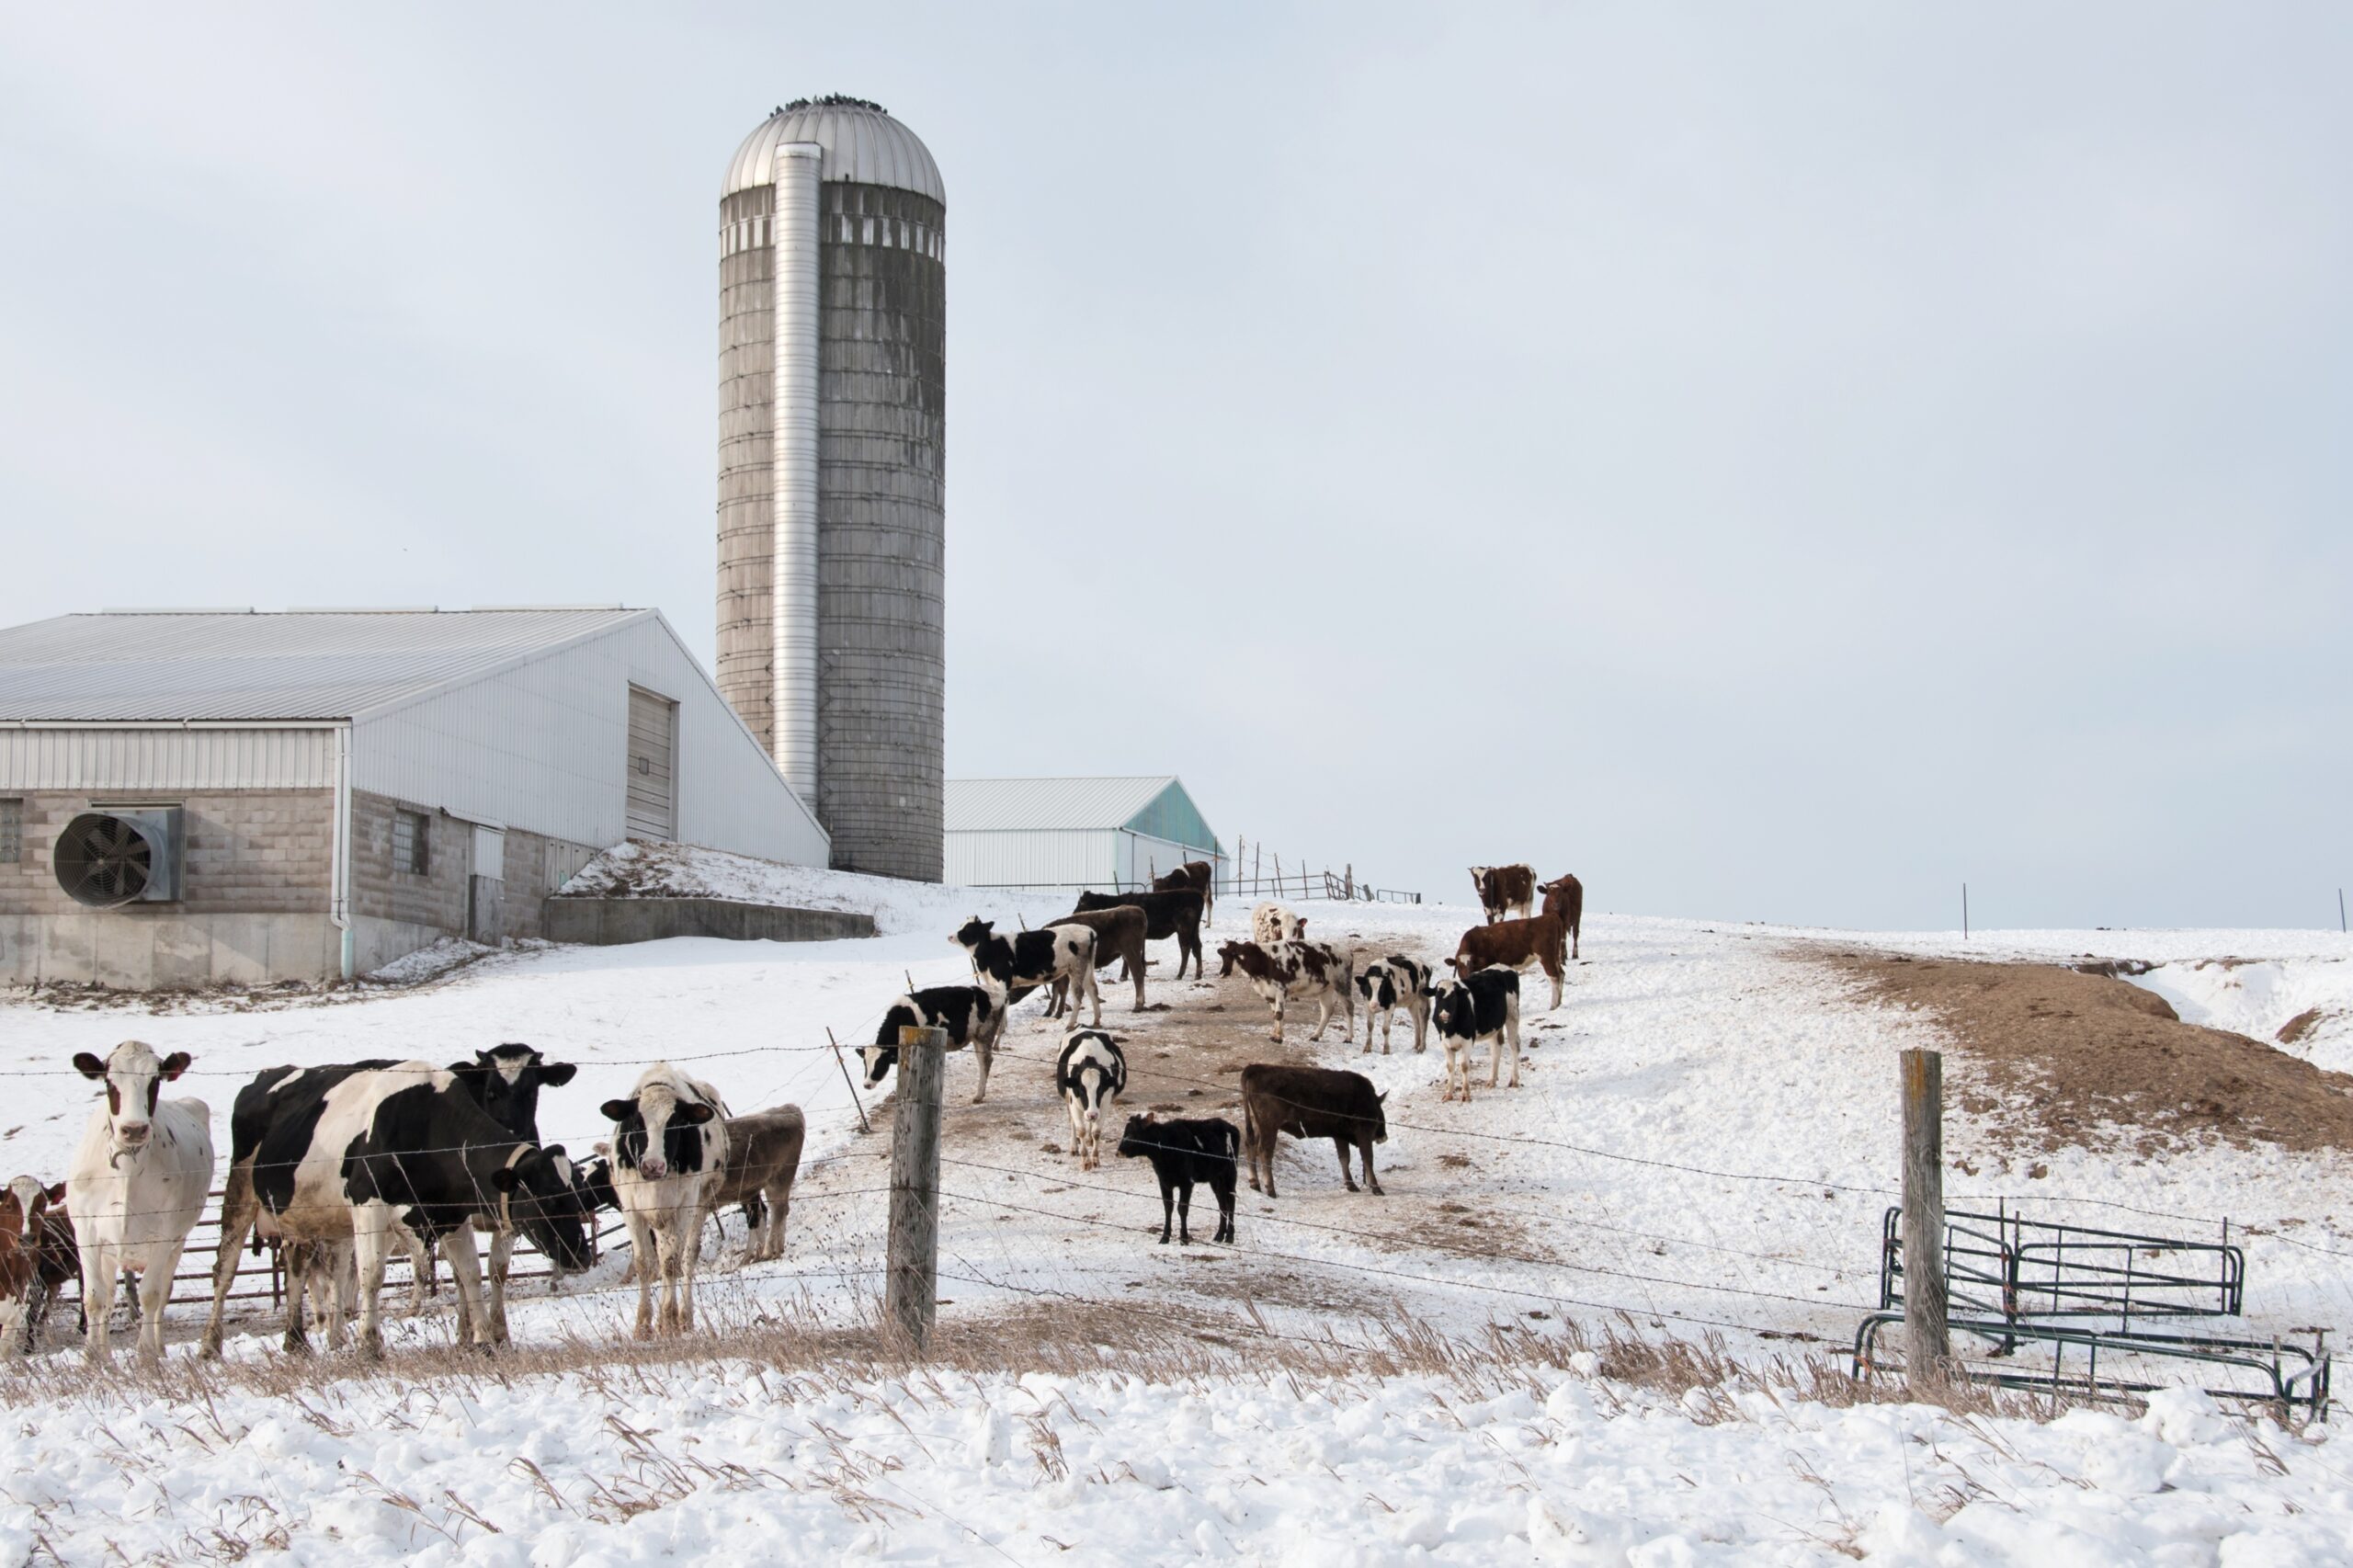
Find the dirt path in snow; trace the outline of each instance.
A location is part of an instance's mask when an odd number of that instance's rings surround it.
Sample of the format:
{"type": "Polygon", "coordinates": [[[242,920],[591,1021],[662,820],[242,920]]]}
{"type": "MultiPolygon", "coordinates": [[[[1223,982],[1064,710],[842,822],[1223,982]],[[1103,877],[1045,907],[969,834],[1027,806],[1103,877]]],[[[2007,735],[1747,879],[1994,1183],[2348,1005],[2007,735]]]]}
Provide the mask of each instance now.
{"type": "MultiPolygon", "coordinates": [[[[1271,1039],[1271,1013],[1240,976],[1220,981],[1211,937],[1205,980],[1174,980],[1175,944],[1153,943],[1145,1012],[1133,1011],[1133,987],[1103,972],[1104,1025],[1120,1043],[1129,1065],[1129,1089],[1108,1119],[1102,1166],[1084,1174],[1069,1155],[1070,1122],[1051,1085],[1063,1024],[1043,1020],[1037,998],[1017,1006],[995,1060],[986,1103],[970,1104],[978,1071],[969,1052],[951,1052],[943,1117],[944,1187],[1082,1216],[1058,1237],[1079,1259],[1121,1241],[1104,1223],[1132,1229],[1139,1259],[1160,1253],[1158,1188],[1148,1163],[1116,1156],[1117,1134],[1131,1113],[1222,1118],[1241,1128],[1237,1077],[1250,1062],[1345,1066],[1358,1055],[1365,1036],[1359,1018],[1353,1047],[1340,1043],[1345,1017],[1336,1011],[1321,1042],[1311,1040],[1315,1010],[1293,1008],[1279,1046],[1271,1039]]],[[[1417,1131],[1393,1132],[1374,1156],[1386,1196],[1345,1191],[1330,1142],[1280,1143],[1277,1201],[1241,1185],[1237,1196],[1237,1249],[1213,1245],[1216,1203],[1206,1187],[1195,1191],[1191,1246],[1165,1249],[1181,1274],[1154,1282],[1222,1301],[1306,1308],[1359,1316],[1397,1296],[1381,1279],[1264,1256],[1325,1249],[1302,1246],[1305,1226],[1333,1228],[1312,1241],[1353,1243],[1372,1254],[1421,1255],[1414,1273],[1441,1276],[1449,1259],[1499,1254],[1538,1264],[1560,1256],[1520,1215],[1494,1212],[1480,1199],[1506,1195],[1496,1177],[1507,1161],[1494,1144],[1417,1131]]],[[[1395,1055],[1427,1063],[1427,1084],[1391,1093],[1392,1119],[1438,1121],[1444,1055],[1436,1046],[1414,1059],[1410,1018],[1397,1016],[1395,1055]]],[[[802,1180],[809,1194],[873,1178],[864,1161],[813,1169],[802,1180]]],[[[1523,1037],[1532,1063],[1561,1024],[1531,1012],[1523,1037]]],[[[885,1151],[893,1100],[870,1109],[875,1127],[857,1146],[885,1151]]],[[[1007,1209],[997,1221],[1011,1232],[1039,1216],[1007,1209]]],[[[1441,955],[1386,942],[1364,957],[1399,949],[1433,963],[1441,955]]],[[[1482,1053],[1476,1092],[1487,1096],[1482,1053]]]]}
{"type": "Polygon", "coordinates": [[[2219,1140],[2242,1146],[2261,1141],[2291,1150],[2353,1149],[2353,1075],[2329,1073],[2246,1036],[2180,1023],[2165,999],[2120,979],[2046,964],[1950,960],[1839,949],[1811,954],[1858,982],[1872,1003],[1929,1013],[1957,1042],[1957,1094],[1962,1109],[1984,1118],[2006,1153],[2027,1155],[2063,1143],[2095,1149],[2128,1148],[2143,1156],[2219,1140]]]}

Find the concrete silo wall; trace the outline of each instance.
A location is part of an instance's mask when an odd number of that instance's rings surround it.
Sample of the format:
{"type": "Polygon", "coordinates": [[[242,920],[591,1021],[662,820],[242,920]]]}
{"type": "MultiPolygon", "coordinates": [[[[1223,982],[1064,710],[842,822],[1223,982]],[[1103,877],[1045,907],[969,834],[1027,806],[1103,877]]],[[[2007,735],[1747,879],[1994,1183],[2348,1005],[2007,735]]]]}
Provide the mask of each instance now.
{"type": "MultiPolygon", "coordinates": [[[[829,179],[822,187],[819,221],[817,795],[812,805],[832,836],[834,864],[841,869],[933,881],[941,877],[944,749],[944,207],[918,192],[829,179]]],[[[775,756],[774,292],[773,187],[754,186],[722,200],[717,684],[749,728],[775,756]]]]}
{"type": "Polygon", "coordinates": [[[935,881],[941,877],[944,745],[944,266],[940,257],[941,204],[915,192],[831,181],[823,187],[819,437],[819,815],[833,835],[835,864],[843,869],[935,881]]]}

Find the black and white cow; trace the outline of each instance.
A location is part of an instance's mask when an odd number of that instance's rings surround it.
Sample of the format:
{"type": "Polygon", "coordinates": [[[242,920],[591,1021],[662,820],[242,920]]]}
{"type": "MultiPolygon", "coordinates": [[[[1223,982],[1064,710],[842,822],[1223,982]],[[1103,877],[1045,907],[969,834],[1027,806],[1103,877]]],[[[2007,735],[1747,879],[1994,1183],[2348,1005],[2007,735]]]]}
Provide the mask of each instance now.
{"type": "Polygon", "coordinates": [[[1355,994],[1352,983],[1354,951],[1306,941],[1278,941],[1270,946],[1230,940],[1221,945],[1222,979],[1240,970],[1251,986],[1269,1005],[1273,1015],[1272,1039],[1280,1043],[1289,1006],[1313,1000],[1319,1007],[1318,1020],[1311,1039],[1319,1039],[1336,1004],[1344,1017],[1343,1039],[1353,1037],[1355,994]]]}
{"type": "Polygon", "coordinates": [[[1404,955],[1392,954],[1368,963],[1355,977],[1356,990],[1366,1005],[1364,1052],[1371,1051],[1373,1023],[1378,1019],[1382,1029],[1382,1054],[1389,1054],[1394,1010],[1407,1011],[1414,1026],[1414,1051],[1419,1054],[1426,1050],[1431,993],[1431,968],[1404,955]]]}
{"type": "Polygon", "coordinates": [[[886,1011],[872,1044],[860,1049],[868,1089],[878,1089],[898,1062],[900,1029],[905,1027],[937,1028],[948,1031],[950,1049],[972,1049],[980,1078],[972,1104],[983,1104],[995,1048],[1003,1030],[1006,1012],[1005,992],[980,985],[926,987],[896,997],[886,1011]]]}
{"type": "Polygon", "coordinates": [[[995,934],[992,923],[973,915],[949,940],[967,951],[977,977],[995,990],[1008,994],[1020,987],[1046,987],[1059,976],[1069,983],[1072,1018],[1081,1005],[1091,1004],[1093,1025],[1099,1028],[1103,1015],[1096,973],[1096,932],[1085,926],[1053,926],[1007,937],[995,934]]]}
{"type": "Polygon", "coordinates": [[[576,1063],[547,1062],[540,1051],[528,1044],[508,1042],[486,1051],[477,1051],[473,1062],[452,1062],[448,1070],[472,1091],[483,1110],[517,1137],[538,1142],[538,1101],[540,1089],[560,1087],[572,1082],[577,1071],[576,1063]]]}
{"type": "Polygon", "coordinates": [[[1504,965],[1473,971],[1466,979],[1444,983],[1435,990],[1430,1011],[1447,1057],[1447,1086],[1441,1100],[1456,1097],[1458,1081],[1461,1099],[1470,1099],[1469,1055],[1480,1041],[1491,1041],[1490,1087],[1495,1086],[1507,1040],[1511,1058],[1511,1086],[1519,1083],[1519,983],[1518,971],[1504,965]]]}
{"type": "Polygon", "coordinates": [[[1099,1028],[1077,1028],[1067,1033],[1055,1067],[1054,1088],[1066,1106],[1073,1131],[1072,1153],[1079,1159],[1082,1170],[1094,1170],[1099,1164],[1102,1112],[1125,1091],[1127,1074],[1124,1054],[1115,1038],[1099,1028]]]}
{"type": "Polygon", "coordinates": [[[1131,1117],[1116,1150],[1120,1156],[1149,1158],[1164,1199],[1164,1224],[1160,1244],[1169,1243],[1173,1208],[1179,1244],[1189,1244],[1189,1204],[1196,1182],[1208,1183],[1218,1201],[1221,1218],[1213,1241],[1231,1244],[1234,1239],[1233,1219],[1240,1134],[1232,1123],[1222,1119],[1158,1119],[1148,1112],[1131,1117]]]}
{"type": "MultiPolygon", "coordinates": [[[[478,1219],[495,1235],[519,1229],[562,1267],[585,1267],[585,1248],[566,1165],[558,1155],[506,1131],[453,1074],[425,1061],[378,1066],[288,1069],[264,1074],[241,1094],[232,1119],[232,1168],[244,1166],[254,1208],[273,1218],[287,1244],[290,1278],[304,1265],[326,1301],[325,1334],[331,1349],[342,1342],[346,1259],[357,1263],[359,1348],[370,1357],[381,1354],[379,1301],[389,1248],[445,1249],[471,1340],[485,1348],[506,1336],[504,1281],[494,1276],[486,1306],[474,1236],[478,1219]]],[[[243,1242],[233,1195],[224,1200],[223,1254],[243,1242]]],[[[303,1345],[299,1290],[292,1290],[287,1335],[290,1346],[303,1345]]],[[[218,1351],[218,1318],[207,1330],[206,1348],[218,1351]]],[[[216,1314],[224,1290],[222,1270],[215,1268],[216,1314]]]]}
{"type": "Polygon", "coordinates": [[[629,1098],[606,1101],[601,1109],[616,1125],[610,1174],[616,1198],[630,1232],[640,1292],[634,1332],[638,1338],[651,1338],[655,1327],[652,1292],[655,1272],[663,1280],[658,1328],[664,1333],[688,1333],[693,1326],[693,1284],[699,1256],[704,1218],[724,1174],[728,1154],[725,1107],[717,1091],[665,1062],[645,1069],[629,1098]]]}

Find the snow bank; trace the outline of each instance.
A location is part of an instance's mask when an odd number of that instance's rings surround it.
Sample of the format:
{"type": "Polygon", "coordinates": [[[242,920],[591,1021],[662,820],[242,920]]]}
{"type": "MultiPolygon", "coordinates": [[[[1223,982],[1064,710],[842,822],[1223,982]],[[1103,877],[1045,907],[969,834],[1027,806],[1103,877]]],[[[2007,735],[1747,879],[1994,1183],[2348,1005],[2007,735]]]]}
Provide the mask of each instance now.
{"type": "Polygon", "coordinates": [[[1266,1382],[940,1372],[912,1381],[799,1377],[744,1360],[631,1369],[626,1376],[329,1384],[303,1400],[220,1394],[197,1416],[154,1403],[126,1411],[79,1401],[19,1408],[0,1437],[0,1558],[66,1561],[222,1559],[528,1568],[660,1562],[1056,1562],[1319,1563],[2331,1563],[2353,1554],[2353,1494],[2326,1449],[2223,1420],[2202,1394],[2164,1393],[2138,1421],[2083,1411],[2045,1426],[1895,1404],[1843,1408],[1749,1393],[1724,1407],[1547,1371],[1496,1397],[1417,1375],[1380,1382],[1275,1377],[1266,1382]]]}

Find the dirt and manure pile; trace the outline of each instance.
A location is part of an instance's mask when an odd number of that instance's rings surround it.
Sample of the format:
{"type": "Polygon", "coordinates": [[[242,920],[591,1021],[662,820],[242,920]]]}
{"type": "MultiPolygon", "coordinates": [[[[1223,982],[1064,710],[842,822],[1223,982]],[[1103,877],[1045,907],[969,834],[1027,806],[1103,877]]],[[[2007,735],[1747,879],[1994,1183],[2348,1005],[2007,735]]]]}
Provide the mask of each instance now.
{"type": "Polygon", "coordinates": [[[2144,1156],[2204,1142],[2269,1143],[2289,1150],[2353,1149],[2353,1075],[2325,1072],[2263,1041],[2180,1021],[2162,997],[2108,974],[2036,963],[1990,962],[1841,951],[1825,956],[1858,982],[1868,1000],[1929,1014],[1952,1038],[1955,1049],[1947,1074],[1960,1108],[1984,1119],[2005,1152],[2027,1153],[2057,1144],[2131,1151],[2144,1156]]]}

